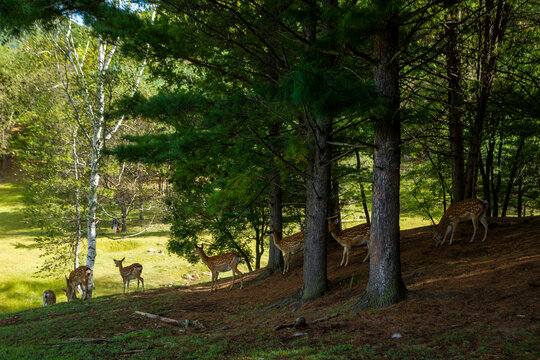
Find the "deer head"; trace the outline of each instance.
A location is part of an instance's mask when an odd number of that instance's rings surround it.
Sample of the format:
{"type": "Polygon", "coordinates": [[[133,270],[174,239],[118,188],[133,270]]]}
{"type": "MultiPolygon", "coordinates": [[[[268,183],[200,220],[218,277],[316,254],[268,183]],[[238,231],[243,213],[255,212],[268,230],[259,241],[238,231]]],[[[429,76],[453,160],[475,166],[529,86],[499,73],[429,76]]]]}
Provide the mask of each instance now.
{"type": "Polygon", "coordinates": [[[114,263],[115,263],[116,267],[122,267],[122,262],[125,260],[125,256],[123,259],[119,260],[117,260],[113,259],[114,263]]]}

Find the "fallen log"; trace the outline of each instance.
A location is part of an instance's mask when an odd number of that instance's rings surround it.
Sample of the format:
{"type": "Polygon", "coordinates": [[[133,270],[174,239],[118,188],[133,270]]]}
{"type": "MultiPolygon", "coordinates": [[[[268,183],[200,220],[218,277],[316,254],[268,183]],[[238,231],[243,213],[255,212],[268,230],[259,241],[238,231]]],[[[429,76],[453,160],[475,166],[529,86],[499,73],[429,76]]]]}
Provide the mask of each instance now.
{"type": "Polygon", "coordinates": [[[153,319],[158,320],[165,323],[178,326],[184,328],[193,327],[199,329],[203,329],[204,325],[200,321],[196,320],[192,320],[186,319],[182,320],[178,320],[157,315],[149,313],[138,311],[133,312],[138,315],[147,317],[153,319]]]}

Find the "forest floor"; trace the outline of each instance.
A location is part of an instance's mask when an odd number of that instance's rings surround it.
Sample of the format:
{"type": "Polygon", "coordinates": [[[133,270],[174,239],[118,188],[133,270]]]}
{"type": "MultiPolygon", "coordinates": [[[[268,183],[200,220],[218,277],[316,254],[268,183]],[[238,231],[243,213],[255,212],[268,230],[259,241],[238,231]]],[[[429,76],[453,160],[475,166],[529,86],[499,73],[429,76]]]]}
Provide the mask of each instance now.
{"type": "Polygon", "coordinates": [[[356,358],[421,359],[540,359],[540,216],[520,220],[516,218],[492,219],[486,241],[482,243],[483,228],[478,231],[476,243],[468,243],[473,227],[465,223],[458,228],[453,245],[434,248],[428,226],[400,232],[403,279],[411,295],[407,300],[386,308],[353,313],[351,307],[362,295],[368,280],[369,263],[361,263],[366,247],[354,248],[348,267],[340,267],[342,248],[334,241],[329,245],[328,264],[329,287],[326,295],[295,310],[295,304],[284,305],[283,299],[292,297],[302,285],[302,252],[292,256],[290,271],[286,275],[276,274],[264,280],[255,280],[261,271],[248,274],[244,277],[244,289],[225,290],[232,278],[220,279],[218,292],[210,293],[210,283],[131,293],[127,296],[117,295],[0,315],[0,358],[122,358],[243,359],[352,359],[356,358]],[[179,320],[199,320],[205,328],[182,328],[138,315],[133,311],[141,311],[179,320]],[[275,330],[277,325],[293,323],[300,315],[306,319],[307,327],[275,330]]]}

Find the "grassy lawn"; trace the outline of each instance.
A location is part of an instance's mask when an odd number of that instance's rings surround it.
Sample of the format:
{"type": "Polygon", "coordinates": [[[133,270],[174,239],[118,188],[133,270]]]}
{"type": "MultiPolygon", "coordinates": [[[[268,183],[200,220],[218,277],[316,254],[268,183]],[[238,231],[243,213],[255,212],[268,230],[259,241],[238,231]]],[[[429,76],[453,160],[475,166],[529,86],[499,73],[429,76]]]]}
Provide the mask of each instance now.
{"type": "MultiPolygon", "coordinates": [[[[48,277],[37,276],[36,272],[43,260],[38,249],[32,248],[16,248],[15,244],[32,245],[34,237],[38,235],[38,229],[32,228],[23,221],[22,186],[12,183],[0,183],[0,215],[2,220],[0,224],[0,313],[10,312],[42,306],[42,294],[47,289],[52,289],[57,297],[57,302],[65,302],[66,298],[62,290],[65,286],[64,273],[53,274],[48,277]]],[[[166,246],[169,235],[168,225],[157,225],[139,236],[122,240],[114,240],[102,237],[98,239],[97,257],[95,267],[95,297],[122,293],[122,282],[118,269],[114,266],[113,258],[117,259],[126,258],[124,266],[138,261],[144,268],[145,289],[188,284],[185,274],[189,274],[200,281],[209,281],[210,277],[207,267],[200,262],[194,265],[190,264],[184,259],[167,252],[166,246]]],[[[108,222],[103,222],[101,231],[110,231],[108,222]]],[[[131,281],[130,291],[136,290],[137,284],[131,281]]],[[[247,271],[246,265],[240,265],[240,271],[247,271]]],[[[132,228],[130,232],[138,232],[139,228],[132,228]]],[[[86,259],[81,258],[82,265],[86,259]]]]}

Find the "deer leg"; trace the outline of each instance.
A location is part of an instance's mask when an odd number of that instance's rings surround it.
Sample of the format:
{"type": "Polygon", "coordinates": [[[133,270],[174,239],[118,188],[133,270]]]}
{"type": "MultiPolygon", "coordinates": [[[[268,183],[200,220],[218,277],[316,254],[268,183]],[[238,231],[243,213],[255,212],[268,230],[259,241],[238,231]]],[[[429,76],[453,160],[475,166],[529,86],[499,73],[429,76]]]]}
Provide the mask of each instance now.
{"type": "Polygon", "coordinates": [[[144,281],[142,277],[140,277],[140,279],[142,286],[142,292],[144,292],[144,281]]]}
{"type": "MultiPolygon", "coordinates": [[[[235,280],[235,271],[233,267],[232,272],[233,280],[231,286],[230,285],[229,290],[232,290],[234,286],[235,280]]],[[[232,269],[232,266],[231,267],[232,269]]]]}
{"type": "Polygon", "coordinates": [[[241,283],[240,289],[244,288],[243,287],[243,273],[241,272],[236,268],[233,270],[239,274],[239,276],[241,283]]]}
{"type": "Polygon", "coordinates": [[[347,241],[346,244],[346,256],[345,265],[343,266],[347,266],[348,264],[351,250],[351,246],[352,246],[350,241],[347,241]]]}
{"type": "MultiPolygon", "coordinates": [[[[449,246],[452,244],[454,235],[455,233],[455,231],[457,227],[457,223],[453,222],[452,221],[451,232],[451,236],[449,242],[449,246]]],[[[445,237],[446,239],[446,235],[445,233],[445,237]]],[[[447,232],[448,234],[448,231],[447,232]]]]}
{"type": "Polygon", "coordinates": [[[123,283],[123,294],[125,295],[126,284],[126,280],[124,280],[123,283]]]}
{"type": "Polygon", "coordinates": [[[289,254],[291,253],[287,252],[285,253],[284,262],[284,266],[283,275],[288,271],[289,265],[289,254]]]}
{"type": "Polygon", "coordinates": [[[370,253],[369,242],[366,243],[367,249],[367,253],[363,261],[364,263],[369,257],[370,253]]]}
{"type": "Polygon", "coordinates": [[[471,218],[473,226],[474,229],[473,234],[469,243],[472,243],[474,240],[475,235],[477,230],[477,226],[478,220],[477,218],[471,216],[471,218]]]}
{"type": "Polygon", "coordinates": [[[484,242],[487,236],[488,227],[488,223],[485,214],[481,217],[480,221],[484,226],[485,227],[485,231],[484,236],[482,240],[482,242],[484,242]]]}
{"type": "Polygon", "coordinates": [[[345,246],[343,250],[342,259],[340,265],[341,266],[343,266],[345,259],[347,251],[345,246]]]}
{"type": "Polygon", "coordinates": [[[87,283],[84,287],[83,300],[86,300],[87,299],[87,295],[88,285],[87,283]]]}

